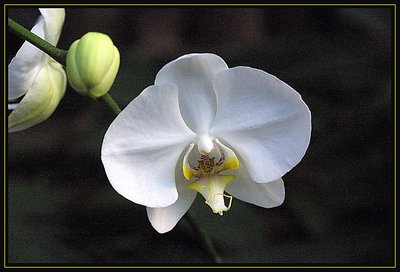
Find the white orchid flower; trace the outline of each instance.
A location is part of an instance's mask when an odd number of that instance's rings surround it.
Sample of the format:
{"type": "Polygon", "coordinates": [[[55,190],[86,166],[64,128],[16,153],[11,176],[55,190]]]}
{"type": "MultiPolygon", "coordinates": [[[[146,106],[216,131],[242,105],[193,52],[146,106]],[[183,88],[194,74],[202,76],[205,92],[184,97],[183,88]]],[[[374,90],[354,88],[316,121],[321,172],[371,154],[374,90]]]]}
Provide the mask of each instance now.
{"type": "Polygon", "coordinates": [[[187,211],[192,204],[198,191],[215,214],[222,214],[230,209],[233,197],[258,206],[268,208],[280,205],[284,199],[284,185],[281,177],[301,161],[309,144],[311,131],[311,115],[309,109],[295,90],[277,78],[263,71],[248,67],[239,67],[229,68],[219,56],[212,54],[189,54],[181,57],[165,65],[157,74],[154,85],[147,88],[126,107],[112,123],[105,135],[102,148],[102,159],[106,173],[112,185],[117,192],[129,200],[147,207],[147,214],[152,225],[158,232],[163,233],[170,231],[187,211]]]}
{"type": "MultiPolygon", "coordinates": [[[[26,129],[45,120],[54,112],[65,92],[67,81],[66,75],[62,65],[57,62],[39,49],[33,45],[26,41],[19,50],[8,66],[8,100],[12,101],[24,95],[25,95],[18,105],[13,104],[8,109],[14,109],[8,117],[8,131],[13,132],[26,129]]],[[[65,16],[65,10],[62,8],[40,8],[41,15],[36,24],[30,31],[53,45],[57,44],[60,36],[65,16]]]]}

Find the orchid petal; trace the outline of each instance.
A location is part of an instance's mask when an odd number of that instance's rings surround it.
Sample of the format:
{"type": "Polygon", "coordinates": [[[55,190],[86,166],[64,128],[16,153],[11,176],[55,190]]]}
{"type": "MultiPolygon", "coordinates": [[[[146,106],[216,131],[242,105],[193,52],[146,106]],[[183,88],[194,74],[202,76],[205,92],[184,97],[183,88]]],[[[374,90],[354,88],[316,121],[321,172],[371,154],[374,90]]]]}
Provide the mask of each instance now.
{"type": "Polygon", "coordinates": [[[102,148],[102,159],[106,173],[114,189],[124,197],[136,203],[154,208],[165,207],[174,203],[178,197],[175,181],[175,169],[178,160],[185,147],[194,139],[195,135],[186,125],[181,116],[179,111],[177,86],[171,84],[166,85],[154,85],[147,88],[124,109],[111,124],[104,137],[102,148]]]}
{"type": "Polygon", "coordinates": [[[27,93],[15,109],[8,117],[8,132],[15,132],[28,128],[45,120],[52,114],[57,107],[65,92],[66,88],[67,80],[65,72],[62,66],[53,60],[49,60],[49,62],[41,66],[38,73],[35,77],[33,84],[27,93]]]}
{"type": "Polygon", "coordinates": [[[182,178],[176,182],[179,197],[177,201],[173,204],[164,208],[151,208],[147,207],[147,212],[149,220],[154,228],[160,233],[165,233],[173,229],[177,223],[184,215],[193,203],[196,197],[197,192],[186,188],[188,181],[182,178]]]}
{"type": "MultiPolygon", "coordinates": [[[[43,52],[29,42],[25,41],[17,53],[8,66],[8,99],[11,100],[18,98],[26,93],[32,85],[35,77],[42,67],[41,66],[43,56],[43,52]]],[[[44,38],[44,21],[42,17],[41,17],[31,31],[40,37],[44,38]]]]}
{"type": "Polygon", "coordinates": [[[247,67],[237,67],[218,73],[213,82],[217,97],[218,109],[210,134],[215,135],[229,143],[240,155],[246,165],[253,180],[260,183],[269,182],[277,180],[299,163],[306,151],[309,144],[311,131],[311,115],[309,109],[295,90],[285,83],[273,76],[263,71],[247,67]]]}
{"type": "Polygon", "coordinates": [[[57,45],[58,41],[60,37],[65,18],[65,9],[63,8],[40,8],[39,11],[40,11],[44,18],[44,39],[53,45],[57,45]]]}
{"type": "MultiPolygon", "coordinates": [[[[46,56],[41,50],[26,40],[8,66],[8,99],[13,100],[25,94],[31,87],[35,78],[35,77],[42,67],[41,64],[43,63],[46,56]]],[[[40,16],[36,24],[31,30],[31,32],[44,39],[50,43],[56,45],[60,36],[65,16],[65,11],[62,7],[61,9],[39,9],[43,16],[40,16]]]]}
{"type": "Polygon", "coordinates": [[[177,85],[179,93],[179,105],[182,116],[188,127],[192,129],[195,133],[200,133],[208,130],[215,117],[216,109],[216,101],[215,94],[213,90],[212,81],[213,77],[219,72],[228,68],[223,59],[216,55],[212,54],[187,54],[165,65],[158,73],[155,80],[156,85],[160,84],[171,83],[177,85]]]}
{"type": "Polygon", "coordinates": [[[237,172],[237,178],[226,187],[225,190],[234,197],[239,199],[245,202],[259,206],[265,208],[272,208],[280,205],[283,203],[285,196],[285,192],[283,180],[281,179],[266,183],[257,183],[252,180],[243,162],[240,162],[239,170],[237,172]]]}

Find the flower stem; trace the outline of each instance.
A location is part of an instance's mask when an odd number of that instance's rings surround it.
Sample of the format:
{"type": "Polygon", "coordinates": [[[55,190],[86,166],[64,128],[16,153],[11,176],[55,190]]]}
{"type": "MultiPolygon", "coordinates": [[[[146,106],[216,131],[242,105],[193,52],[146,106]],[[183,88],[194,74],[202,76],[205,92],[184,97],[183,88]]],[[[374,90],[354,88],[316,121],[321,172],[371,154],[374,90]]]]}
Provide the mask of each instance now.
{"type": "MultiPolygon", "coordinates": [[[[60,49],[49,43],[10,18],[8,18],[8,26],[11,31],[23,39],[29,42],[47,54],[55,60],[64,66],[66,66],[66,58],[68,51],[60,49]]],[[[111,96],[111,95],[107,93],[100,98],[105,102],[106,105],[110,107],[112,111],[118,115],[122,111],[118,105],[115,101],[111,96]]]]}
{"type": "Polygon", "coordinates": [[[198,225],[192,214],[188,210],[185,217],[196,233],[196,235],[202,244],[207,250],[207,251],[212,259],[215,263],[222,263],[223,259],[219,255],[213,243],[211,238],[205,230],[198,225]]]}
{"type": "Polygon", "coordinates": [[[26,40],[47,54],[61,64],[65,66],[66,64],[66,56],[68,51],[59,49],[38,36],[33,33],[12,19],[8,17],[8,26],[11,30],[14,33],[23,39],[26,40]]]}
{"type": "Polygon", "coordinates": [[[121,112],[121,108],[119,106],[109,93],[106,93],[106,94],[100,97],[105,104],[109,106],[112,111],[117,115],[121,112]]]}

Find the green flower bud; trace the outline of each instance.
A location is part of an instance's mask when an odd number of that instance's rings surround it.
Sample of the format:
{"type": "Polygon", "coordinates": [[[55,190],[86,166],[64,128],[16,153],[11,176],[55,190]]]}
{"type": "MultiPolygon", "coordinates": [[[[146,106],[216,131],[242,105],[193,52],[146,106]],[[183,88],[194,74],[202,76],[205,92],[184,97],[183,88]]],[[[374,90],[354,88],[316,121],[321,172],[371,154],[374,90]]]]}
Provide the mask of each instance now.
{"type": "Polygon", "coordinates": [[[108,92],[112,85],[118,72],[120,61],[120,57],[118,49],[113,44],[112,40],[105,34],[94,32],[89,32],[80,39],[75,41],[70,47],[68,51],[66,63],[66,69],[69,85],[79,93],[96,98],[102,96],[108,92]]]}

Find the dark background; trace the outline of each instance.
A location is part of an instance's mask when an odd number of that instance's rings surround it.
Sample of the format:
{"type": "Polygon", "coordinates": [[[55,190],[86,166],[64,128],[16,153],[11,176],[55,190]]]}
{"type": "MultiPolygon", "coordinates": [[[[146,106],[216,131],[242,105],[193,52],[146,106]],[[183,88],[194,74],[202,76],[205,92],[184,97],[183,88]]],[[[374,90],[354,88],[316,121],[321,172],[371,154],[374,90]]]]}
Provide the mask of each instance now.
{"type": "MultiPolygon", "coordinates": [[[[224,261],[229,264],[292,265],[394,265],[394,212],[393,83],[393,8],[389,7],[203,7],[124,7],[118,8],[66,7],[66,22],[58,46],[66,50],[71,43],[90,30],[110,35],[121,54],[121,67],[111,93],[123,108],[146,87],[152,84],[156,74],[163,65],[185,53],[208,52],[219,54],[230,67],[242,65],[261,69],[275,75],[292,86],[300,93],[312,112],[312,136],[309,148],[301,163],[283,177],[286,188],[286,200],[280,207],[264,209],[234,199],[232,209],[221,217],[213,214],[199,195],[190,210],[199,224],[208,231],[224,261]]],[[[186,220],[182,219],[170,233],[160,235],[151,227],[144,207],[133,203],[120,196],[109,184],[100,159],[102,137],[115,116],[103,103],[79,95],[69,88],[54,114],[46,121],[27,130],[7,135],[7,255],[9,264],[88,264],[92,265],[205,264],[213,263],[186,220]]],[[[8,7],[8,16],[30,29],[40,14],[36,8],[8,7]]],[[[7,62],[11,60],[22,43],[18,37],[7,32],[7,62]]]]}

